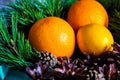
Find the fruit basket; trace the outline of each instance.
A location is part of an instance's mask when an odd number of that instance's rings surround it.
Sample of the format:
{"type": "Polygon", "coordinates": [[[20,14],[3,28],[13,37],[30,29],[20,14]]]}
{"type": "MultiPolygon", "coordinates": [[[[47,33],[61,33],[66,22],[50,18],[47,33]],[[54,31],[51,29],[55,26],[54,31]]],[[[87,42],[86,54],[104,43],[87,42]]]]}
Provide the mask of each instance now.
{"type": "Polygon", "coordinates": [[[13,0],[4,1],[4,0],[0,2],[0,80],[68,80],[120,80],[120,32],[119,34],[120,28],[119,29],[120,22],[120,0],[17,0],[11,1],[13,0]]]}

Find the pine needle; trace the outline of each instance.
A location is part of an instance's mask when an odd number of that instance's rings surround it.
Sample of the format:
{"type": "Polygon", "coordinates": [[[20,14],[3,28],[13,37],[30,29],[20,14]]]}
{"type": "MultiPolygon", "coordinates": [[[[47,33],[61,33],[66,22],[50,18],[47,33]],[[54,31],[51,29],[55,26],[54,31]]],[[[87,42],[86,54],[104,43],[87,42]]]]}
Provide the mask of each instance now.
{"type": "Polygon", "coordinates": [[[120,43],[120,11],[116,10],[115,9],[113,15],[109,16],[110,21],[109,22],[109,28],[113,35],[116,42],[120,43]]]}
{"type": "Polygon", "coordinates": [[[0,20],[3,22],[0,22],[0,32],[2,32],[1,35],[5,37],[3,37],[4,41],[6,41],[8,44],[10,41],[9,42],[10,38],[8,35],[9,34],[6,27],[6,22],[5,24],[6,21],[4,17],[1,17],[0,20]],[[3,27],[2,28],[2,26],[3,26],[3,27]]]}
{"type": "Polygon", "coordinates": [[[97,0],[102,3],[102,4],[110,14],[112,11],[113,13],[114,9],[120,10],[120,0],[97,0]]]}
{"type": "Polygon", "coordinates": [[[120,32],[119,34],[120,30],[120,26],[119,28],[120,22],[120,0],[99,0],[100,3],[101,1],[101,3],[106,9],[109,16],[109,28],[108,26],[109,29],[112,33],[115,41],[119,43],[120,43],[120,32]]]}
{"type": "Polygon", "coordinates": [[[25,26],[29,26],[28,27],[38,20],[45,17],[52,16],[54,16],[61,17],[66,15],[63,13],[67,13],[67,11],[72,4],[73,3],[78,0],[66,0],[68,1],[64,0],[15,0],[15,3],[12,3],[8,5],[7,4],[8,8],[3,9],[4,13],[5,16],[6,14],[7,18],[10,18],[11,13],[13,13],[13,12],[18,14],[18,21],[21,25],[25,26]]]}
{"type": "Polygon", "coordinates": [[[9,26],[11,29],[12,33],[10,33],[10,31],[7,25],[7,23],[4,17],[2,15],[0,18],[0,62],[3,62],[9,64],[9,66],[15,69],[17,68],[19,70],[23,69],[27,66],[30,65],[28,66],[32,66],[32,62],[35,62],[33,61],[29,61],[34,59],[31,58],[33,57],[37,57],[39,53],[40,52],[35,51],[37,50],[32,49],[32,48],[28,40],[26,38],[25,40],[24,32],[23,34],[20,30],[19,32],[17,25],[18,26],[17,22],[18,20],[17,16],[19,15],[16,14],[12,14],[11,19],[11,24],[12,22],[11,26],[9,26]]]}

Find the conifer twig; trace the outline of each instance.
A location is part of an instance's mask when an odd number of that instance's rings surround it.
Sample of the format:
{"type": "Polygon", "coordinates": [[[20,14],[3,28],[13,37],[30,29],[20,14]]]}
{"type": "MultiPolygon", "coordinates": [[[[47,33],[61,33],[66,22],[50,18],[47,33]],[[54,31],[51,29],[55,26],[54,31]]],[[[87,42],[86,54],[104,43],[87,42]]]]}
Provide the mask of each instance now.
{"type": "Polygon", "coordinates": [[[120,22],[120,11],[116,10],[115,9],[113,15],[110,15],[109,17],[110,21],[109,24],[109,28],[112,33],[114,37],[114,40],[119,43],[120,43],[120,26],[119,28],[120,22]]]}
{"type": "Polygon", "coordinates": [[[17,14],[14,14],[14,12],[11,16],[11,22],[12,24],[8,26],[7,25],[7,21],[6,23],[5,17],[1,16],[0,19],[0,62],[8,63],[10,67],[14,67],[12,68],[20,70],[23,69],[27,66],[30,65],[28,66],[32,66],[32,61],[29,61],[33,59],[31,58],[34,57],[38,56],[39,52],[38,52],[35,50],[33,50],[29,42],[25,37],[23,33],[24,32],[22,32],[18,30],[17,21],[18,17],[17,19],[17,14]],[[10,31],[9,29],[10,27],[10,31]]]}

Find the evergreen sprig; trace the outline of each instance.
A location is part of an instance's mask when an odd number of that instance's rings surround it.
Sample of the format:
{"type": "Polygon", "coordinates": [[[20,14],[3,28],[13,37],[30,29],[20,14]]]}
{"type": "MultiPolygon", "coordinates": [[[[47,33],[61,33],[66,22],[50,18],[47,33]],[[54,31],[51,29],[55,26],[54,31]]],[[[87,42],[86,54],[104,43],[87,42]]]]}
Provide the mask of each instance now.
{"type": "Polygon", "coordinates": [[[40,19],[45,17],[44,13],[43,15],[43,10],[40,8],[39,3],[40,3],[39,0],[33,0],[35,1],[31,0],[15,0],[15,3],[14,4],[12,3],[7,6],[11,8],[8,8],[4,11],[9,12],[9,10],[11,14],[11,11],[17,13],[18,15],[19,23],[26,26],[26,25],[30,25],[34,23],[36,21],[40,19]]]}
{"type": "Polygon", "coordinates": [[[111,13],[112,11],[113,13],[114,9],[120,10],[120,0],[98,0],[101,4],[102,2],[102,4],[106,9],[107,11],[111,13]]]}
{"type": "Polygon", "coordinates": [[[109,21],[110,19],[109,24],[109,28],[112,33],[114,37],[114,40],[120,44],[120,11],[116,10],[115,10],[113,14],[114,15],[109,16],[109,21]]]}
{"type": "Polygon", "coordinates": [[[78,0],[66,0],[68,1],[64,0],[40,0],[43,1],[39,3],[41,7],[44,11],[44,14],[47,16],[55,16],[64,18],[64,17],[69,9],[69,8],[73,3],[77,1],[78,0]]]}
{"type": "Polygon", "coordinates": [[[27,65],[32,66],[33,59],[38,56],[39,52],[33,49],[32,48],[29,42],[29,40],[25,39],[24,33],[18,30],[18,26],[17,21],[18,23],[18,17],[17,19],[18,15],[14,13],[11,16],[11,24],[12,22],[11,26],[8,26],[5,18],[3,17],[5,16],[1,16],[0,19],[0,62],[3,62],[9,64],[10,67],[20,70],[20,69],[24,69],[24,67],[29,66],[27,65]]]}
{"type": "Polygon", "coordinates": [[[100,0],[98,1],[102,3],[102,4],[106,9],[109,16],[109,28],[108,26],[109,29],[112,33],[115,41],[119,43],[120,45],[120,32],[119,34],[120,30],[120,26],[119,28],[120,22],[120,0],[100,0]]]}
{"type": "Polygon", "coordinates": [[[7,8],[3,8],[2,11],[4,11],[4,15],[6,15],[7,19],[9,19],[11,14],[12,13],[14,12],[18,14],[19,23],[24,26],[31,27],[32,24],[38,20],[45,17],[52,16],[63,17],[67,11],[69,7],[70,7],[73,2],[78,1],[76,0],[15,0],[15,3],[11,2],[11,3],[7,5],[7,8]]]}
{"type": "MultiPolygon", "coordinates": [[[[0,16],[3,15],[4,15],[9,23],[11,20],[11,15],[12,13],[16,13],[18,15],[18,19],[19,29],[25,33],[25,37],[28,37],[29,30],[34,23],[38,20],[42,18],[44,18],[50,16],[55,16],[60,17],[66,19],[67,12],[70,6],[76,1],[78,0],[15,0],[14,4],[13,2],[9,2],[8,6],[7,4],[5,8],[1,8],[3,9],[1,10],[3,13],[2,15],[0,12],[0,16]]],[[[10,22],[9,24],[11,24],[10,22]]]]}

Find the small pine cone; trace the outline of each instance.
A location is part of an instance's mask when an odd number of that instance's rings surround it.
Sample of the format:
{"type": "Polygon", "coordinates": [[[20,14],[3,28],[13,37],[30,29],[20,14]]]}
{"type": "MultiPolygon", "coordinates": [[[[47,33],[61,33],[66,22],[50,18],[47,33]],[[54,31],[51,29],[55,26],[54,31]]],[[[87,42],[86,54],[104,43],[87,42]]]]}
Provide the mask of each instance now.
{"type": "Polygon", "coordinates": [[[52,53],[48,52],[41,52],[39,56],[39,62],[41,62],[43,66],[45,64],[51,66],[49,67],[53,67],[57,64],[57,60],[56,55],[55,57],[52,53]]]}

